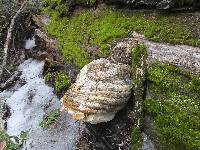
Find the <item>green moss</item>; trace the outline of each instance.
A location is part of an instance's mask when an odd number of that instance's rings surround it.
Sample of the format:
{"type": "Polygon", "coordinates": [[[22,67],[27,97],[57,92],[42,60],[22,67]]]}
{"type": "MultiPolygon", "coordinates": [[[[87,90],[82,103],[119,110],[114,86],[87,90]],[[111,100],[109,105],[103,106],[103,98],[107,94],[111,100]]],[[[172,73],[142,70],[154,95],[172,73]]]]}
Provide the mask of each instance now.
{"type": "Polygon", "coordinates": [[[57,121],[60,115],[60,111],[56,109],[56,110],[51,111],[44,119],[40,124],[41,127],[44,128],[48,128],[49,126],[57,121]]]}
{"type": "Polygon", "coordinates": [[[18,150],[19,148],[19,144],[16,144],[12,142],[10,138],[5,132],[1,131],[0,132],[0,142],[6,142],[6,146],[5,150],[18,150]]]}
{"type": "Polygon", "coordinates": [[[50,81],[52,77],[52,75],[49,71],[44,77],[46,83],[50,81]]]}
{"type": "Polygon", "coordinates": [[[56,92],[60,93],[64,91],[62,90],[66,90],[69,87],[71,82],[70,79],[70,78],[67,73],[66,73],[62,71],[59,71],[55,72],[48,72],[44,77],[46,83],[49,84],[55,88],[56,92]]]}
{"type": "Polygon", "coordinates": [[[57,92],[61,92],[62,91],[70,86],[70,79],[68,75],[66,73],[62,72],[58,72],[56,75],[55,80],[55,85],[54,85],[57,92]]]}
{"type": "Polygon", "coordinates": [[[4,150],[16,150],[20,149],[23,144],[23,142],[27,139],[29,131],[22,131],[19,136],[20,137],[15,137],[15,141],[16,139],[15,143],[12,141],[10,136],[3,131],[0,131],[0,143],[3,142],[5,142],[6,146],[4,150]]]}
{"type": "Polygon", "coordinates": [[[146,113],[153,117],[157,129],[160,137],[160,141],[164,148],[162,149],[181,150],[197,150],[200,146],[200,103],[199,99],[200,95],[200,77],[191,73],[187,73],[173,66],[169,65],[165,65],[158,63],[154,63],[151,67],[148,73],[148,79],[150,84],[149,89],[151,95],[151,99],[145,100],[145,105],[146,113]]]}
{"type": "Polygon", "coordinates": [[[76,5],[93,6],[96,2],[96,0],[43,0],[44,6],[42,10],[45,12],[49,13],[52,16],[56,18],[59,17],[67,16],[70,15],[71,11],[70,10],[76,5]]]}
{"type": "Polygon", "coordinates": [[[146,65],[145,61],[146,63],[147,54],[147,50],[145,46],[146,45],[141,44],[139,45],[135,48],[132,51],[132,67],[133,81],[135,85],[138,84],[142,84],[140,83],[142,80],[142,83],[145,79],[146,65]],[[137,70],[139,67],[142,71],[143,70],[144,73],[143,74],[142,72],[143,76],[141,76],[141,79],[137,74],[137,70]]]}
{"type": "Polygon", "coordinates": [[[23,131],[21,132],[19,137],[21,141],[23,141],[27,140],[29,133],[30,129],[29,131],[23,131]]]}
{"type": "Polygon", "coordinates": [[[131,139],[131,146],[132,144],[131,149],[132,150],[138,150],[142,147],[143,139],[141,133],[141,129],[139,128],[134,128],[132,131],[131,137],[132,141],[131,139]]]}
{"type": "Polygon", "coordinates": [[[133,98],[134,104],[134,115],[133,113],[134,119],[134,124],[132,128],[132,135],[131,140],[132,138],[132,144],[131,149],[133,150],[137,150],[141,148],[142,146],[142,141],[141,132],[143,124],[143,117],[144,93],[144,83],[146,79],[146,66],[147,50],[145,46],[143,45],[138,45],[137,47],[132,50],[132,78],[133,82],[134,100],[133,98]]]}
{"type": "Polygon", "coordinates": [[[69,5],[66,0],[66,2],[65,2],[62,0],[44,0],[44,5],[43,10],[44,12],[48,12],[49,14],[50,15],[56,17],[61,17],[65,15],[68,15],[69,11],[69,5]]]}
{"type": "Polygon", "coordinates": [[[154,63],[148,72],[148,77],[149,81],[153,81],[153,83],[151,86],[151,90],[158,94],[166,96],[170,95],[175,92],[179,94],[181,94],[197,98],[200,96],[199,91],[200,93],[200,87],[199,89],[200,83],[200,77],[196,75],[192,75],[191,73],[187,73],[173,66],[169,65],[163,65],[159,63],[154,63]]]}
{"type": "Polygon", "coordinates": [[[149,39],[154,41],[184,44],[196,45],[200,44],[200,40],[194,36],[191,29],[187,26],[177,21],[176,17],[168,15],[161,15],[153,16],[142,13],[136,13],[127,15],[120,10],[116,10],[105,6],[98,9],[98,14],[93,12],[92,10],[85,10],[80,13],[77,13],[72,16],[68,17],[58,17],[56,9],[51,9],[51,11],[45,11],[50,15],[52,19],[51,23],[46,28],[49,34],[57,38],[58,42],[58,47],[61,51],[68,62],[74,63],[80,68],[91,61],[91,57],[87,50],[88,46],[98,47],[100,51],[98,55],[100,57],[106,57],[109,53],[109,48],[113,43],[116,40],[127,36],[134,31],[139,32],[143,34],[149,39]]]}

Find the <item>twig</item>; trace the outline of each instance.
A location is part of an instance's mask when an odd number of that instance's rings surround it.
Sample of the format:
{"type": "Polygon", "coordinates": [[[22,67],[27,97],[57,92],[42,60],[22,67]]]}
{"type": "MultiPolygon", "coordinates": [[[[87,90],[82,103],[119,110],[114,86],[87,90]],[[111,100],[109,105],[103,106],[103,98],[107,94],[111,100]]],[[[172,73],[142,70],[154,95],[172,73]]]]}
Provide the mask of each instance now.
{"type": "Polygon", "coordinates": [[[12,38],[12,33],[14,28],[15,22],[16,19],[19,15],[24,9],[28,0],[26,0],[21,6],[20,8],[16,13],[12,19],[8,30],[7,35],[6,41],[4,45],[4,55],[2,65],[0,69],[0,78],[2,77],[3,71],[5,67],[7,62],[7,58],[9,46],[10,43],[12,38]]]}
{"type": "Polygon", "coordinates": [[[11,75],[12,75],[10,71],[5,67],[4,68],[7,72],[8,73],[11,75]]]}
{"type": "Polygon", "coordinates": [[[2,90],[6,89],[6,88],[11,86],[12,85],[14,81],[18,79],[20,75],[20,72],[19,71],[15,71],[13,75],[4,83],[3,82],[0,86],[0,90],[2,90]]]}

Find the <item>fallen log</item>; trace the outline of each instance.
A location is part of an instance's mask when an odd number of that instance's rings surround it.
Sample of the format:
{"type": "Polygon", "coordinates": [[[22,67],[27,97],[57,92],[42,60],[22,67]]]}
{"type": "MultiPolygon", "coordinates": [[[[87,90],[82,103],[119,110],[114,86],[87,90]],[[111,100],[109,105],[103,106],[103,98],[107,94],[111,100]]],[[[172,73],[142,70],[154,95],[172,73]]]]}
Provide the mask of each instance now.
{"type": "Polygon", "coordinates": [[[151,65],[150,64],[156,61],[167,64],[170,64],[185,70],[186,71],[192,72],[196,74],[200,74],[200,47],[196,47],[185,45],[174,45],[166,43],[160,43],[154,42],[147,40],[144,36],[135,32],[131,35],[135,38],[141,43],[142,43],[146,46],[148,55],[147,60],[147,64],[151,65]]]}

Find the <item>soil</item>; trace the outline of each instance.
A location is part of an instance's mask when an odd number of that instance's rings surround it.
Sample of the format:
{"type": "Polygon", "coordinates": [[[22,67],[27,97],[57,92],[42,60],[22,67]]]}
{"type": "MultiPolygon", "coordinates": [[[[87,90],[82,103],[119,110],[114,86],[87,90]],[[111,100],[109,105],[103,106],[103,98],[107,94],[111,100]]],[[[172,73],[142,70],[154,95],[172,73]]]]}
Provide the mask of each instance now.
{"type": "Polygon", "coordinates": [[[85,123],[86,127],[87,130],[83,131],[83,132],[79,140],[77,140],[77,150],[115,150],[119,149],[124,150],[128,150],[130,149],[131,139],[131,129],[134,121],[133,116],[133,102],[134,101],[130,100],[125,108],[119,112],[117,114],[113,120],[109,122],[105,123],[102,123],[94,125],[87,123],[85,123]]]}

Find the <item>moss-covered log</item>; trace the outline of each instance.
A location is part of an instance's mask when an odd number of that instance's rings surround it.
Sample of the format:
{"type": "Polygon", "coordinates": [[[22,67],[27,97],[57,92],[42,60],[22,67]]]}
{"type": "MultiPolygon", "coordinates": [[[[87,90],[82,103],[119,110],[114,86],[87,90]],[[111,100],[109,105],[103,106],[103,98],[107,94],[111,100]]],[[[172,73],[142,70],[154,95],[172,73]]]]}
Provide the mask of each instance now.
{"type": "Polygon", "coordinates": [[[134,123],[132,131],[132,145],[131,149],[134,150],[141,148],[143,139],[142,141],[141,129],[143,125],[143,108],[145,91],[144,87],[146,74],[146,67],[147,51],[145,46],[143,45],[138,45],[137,47],[132,50],[132,73],[134,97],[134,114],[133,112],[134,119],[134,123]]]}

